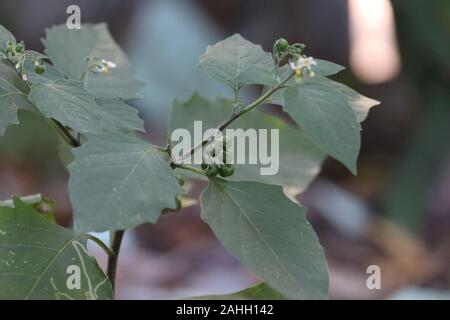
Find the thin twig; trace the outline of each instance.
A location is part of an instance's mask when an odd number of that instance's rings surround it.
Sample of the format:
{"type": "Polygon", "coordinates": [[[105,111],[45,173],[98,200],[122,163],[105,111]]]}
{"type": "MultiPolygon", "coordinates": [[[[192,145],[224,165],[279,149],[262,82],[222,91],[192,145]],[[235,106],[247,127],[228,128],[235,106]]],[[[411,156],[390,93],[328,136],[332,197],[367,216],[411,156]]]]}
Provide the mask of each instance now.
{"type": "MultiPolygon", "coordinates": [[[[241,109],[236,113],[234,107],[232,113],[228,119],[216,128],[216,130],[221,132],[229,125],[244,114],[250,111],[262,103],[275,92],[281,88],[284,88],[286,83],[293,77],[295,73],[291,73],[287,78],[261,96],[245,107],[241,109]]],[[[210,142],[211,136],[210,136],[195,146],[188,152],[181,157],[181,161],[185,159],[189,156],[194,154],[198,149],[204,146],[210,142]]],[[[174,164],[173,159],[170,164],[172,168],[176,168],[178,164],[174,164]]]]}
{"type": "Polygon", "coordinates": [[[118,258],[123,237],[125,230],[120,230],[112,232],[111,242],[111,246],[112,255],[108,256],[107,275],[108,276],[112,285],[113,291],[115,288],[115,281],[117,265],[118,258]]]}

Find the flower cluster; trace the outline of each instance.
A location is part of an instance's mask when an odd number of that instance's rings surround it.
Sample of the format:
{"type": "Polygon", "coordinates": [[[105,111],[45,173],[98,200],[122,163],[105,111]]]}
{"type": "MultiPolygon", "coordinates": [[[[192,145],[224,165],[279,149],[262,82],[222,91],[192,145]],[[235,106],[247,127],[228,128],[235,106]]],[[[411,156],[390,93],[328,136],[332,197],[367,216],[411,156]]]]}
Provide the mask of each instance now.
{"type": "Polygon", "coordinates": [[[312,71],[312,66],[316,66],[317,62],[313,59],[313,57],[300,56],[297,60],[289,60],[289,64],[291,68],[295,73],[297,77],[301,77],[303,72],[306,72],[312,78],[315,74],[313,70],[312,71]]]}
{"type": "Polygon", "coordinates": [[[280,38],[274,43],[273,50],[273,55],[274,59],[278,66],[289,57],[288,61],[291,68],[299,79],[305,73],[312,77],[315,75],[311,67],[317,65],[317,63],[312,57],[308,57],[302,54],[302,53],[306,45],[299,43],[289,44],[286,39],[280,38]]]}
{"type": "Polygon", "coordinates": [[[221,134],[220,137],[215,139],[206,146],[203,152],[203,162],[201,166],[204,171],[205,171],[206,175],[212,177],[218,175],[218,174],[223,177],[227,177],[234,174],[234,168],[229,162],[233,157],[233,155],[229,149],[231,145],[231,142],[229,138],[221,134]]]}
{"type": "Polygon", "coordinates": [[[6,60],[10,62],[21,76],[22,80],[27,81],[28,79],[25,70],[24,65],[26,60],[32,61],[34,69],[37,74],[41,74],[45,72],[45,65],[40,55],[33,51],[25,49],[25,45],[23,41],[19,43],[14,43],[8,40],[6,47],[2,48],[2,52],[0,52],[0,60],[6,60]]]}
{"type": "Polygon", "coordinates": [[[117,66],[116,64],[110,61],[96,57],[87,57],[85,61],[86,61],[87,67],[87,71],[94,73],[92,74],[97,74],[101,73],[104,74],[108,74],[110,70],[116,68],[117,66]]]}

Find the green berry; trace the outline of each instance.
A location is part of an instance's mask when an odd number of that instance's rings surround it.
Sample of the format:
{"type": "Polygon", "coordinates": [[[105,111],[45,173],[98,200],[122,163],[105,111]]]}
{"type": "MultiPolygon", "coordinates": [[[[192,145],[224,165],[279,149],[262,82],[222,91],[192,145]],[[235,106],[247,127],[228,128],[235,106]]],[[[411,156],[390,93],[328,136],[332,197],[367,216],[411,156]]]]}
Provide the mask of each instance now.
{"type": "Polygon", "coordinates": [[[15,46],[15,51],[18,53],[23,53],[25,49],[25,45],[24,45],[23,41],[19,43],[15,46]]]}
{"type": "Polygon", "coordinates": [[[213,164],[209,166],[206,170],[206,172],[205,172],[208,177],[213,177],[217,176],[217,175],[219,172],[219,167],[217,165],[213,164]]]}
{"type": "Polygon", "coordinates": [[[288,48],[289,44],[287,40],[283,38],[281,38],[276,41],[275,46],[276,50],[281,53],[284,52],[288,48]]]}
{"type": "Polygon", "coordinates": [[[226,165],[221,166],[219,174],[223,177],[228,177],[233,175],[235,170],[233,166],[228,164],[224,164],[226,165]]]}
{"type": "Polygon", "coordinates": [[[45,71],[45,66],[41,65],[39,65],[35,67],[35,72],[38,74],[43,74],[45,71]]]}
{"type": "Polygon", "coordinates": [[[204,171],[205,170],[208,168],[208,164],[204,162],[202,162],[201,167],[204,171]]]}

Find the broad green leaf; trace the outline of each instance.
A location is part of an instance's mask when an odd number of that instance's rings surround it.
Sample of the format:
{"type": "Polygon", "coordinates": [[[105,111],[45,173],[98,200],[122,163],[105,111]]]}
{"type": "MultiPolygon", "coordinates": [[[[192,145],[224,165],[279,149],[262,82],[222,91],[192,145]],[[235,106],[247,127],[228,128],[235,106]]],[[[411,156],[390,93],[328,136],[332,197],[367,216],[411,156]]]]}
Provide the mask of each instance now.
{"type": "Polygon", "coordinates": [[[32,61],[27,60],[24,65],[25,71],[27,75],[28,79],[28,80],[31,84],[44,83],[54,82],[58,80],[64,80],[65,78],[60,72],[55,69],[52,65],[45,63],[46,70],[43,74],[39,74],[35,72],[35,66],[34,66],[32,61]]]}
{"type": "Polygon", "coordinates": [[[313,59],[317,62],[317,66],[312,66],[312,69],[316,75],[327,76],[333,75],[345,69],[344,67],[332,62],[326,60],[320,59],[313,59]]]}
{"type": "Polygon", "coordinates": [[[100,98],[95,102],[100,106],[102,118],[102,122],[101,126],[104,128],[115,128],[119,129],[121,128],[127,131],[144,131],[144,121],[138,117],[138,111],[134,108],[130,106],[121,99],[100,98]]]}
{"type": "Polygon", "coordinates": [[[287,298],[292,299],[323,299],[327,297],[328,287],[328,274],[326,262],[322,248],[313,229],[306,219],[304,208],[292,202],[284,195],[281,187],[255,182],[231,182],[216,178],[212,178],[202,196],[202,219],[209,224],[216,235],[226,249],[240,260],[243,265],[251,270],[266,283],[287,298]]]}
{"type": "Polygon", "coordinates": [[[134,75],[135,71],[130,65],[127,58],[124,53],[111,36],[105,24],[83,24],[81,29],[77,30],[71,30],[67,29],[66,25],[60,25],[47,29],[46,37],[43,41],[46,48],[45,53],[51,60],[55,68],[64,75],[75,80],[80,80],[86,68],[85,58],[90,57],[96,57],[114,62],[118,67],[110,70],[108,74],[87,74],[85,80],[85,86],[87,90],[97,96],[111,98],[119,98],[128,99],[137,98],[137,92],[142,86],[142,82],[135,79],[134,75]]]}
{"type": "Polygon", "coordinates": [[[250,287],[234,293],[221,295],[212,295],[192,297],[186,299],[193,300],[253,300],[280,300],[284,298],[280,293],[266,285],[265,283],[261,283],[250,287]]]}
{"type": "Polygon", "coordinates": [[[50,222],[19,199],[14,198],[14,208],[0,207],[0,299],[49,299],[53,300],[80,299],[112,299],[113,295],[111,285],[108,279],[88,252],[86,246],[87,239],[86,235],[74,233],[72,230],[61,227],[50,222]],[[80,273],[80,289],[67,286],[74,283],[74,280],[70,278],[76,268],[80,273]]]}
{"type": "MultiPolygon", "coordinates": [[[[331,87],[331,90],[337,91],[344,96],[350,106],[353,110],[359,123],[365,120],[371,107],[378,105],[381,102],[364,96],[347,86],[341,83],[334,81],[322,76],[327,74],[320,74],[319,70],[315,74],[319,75],[314,78],[314,81],[317,81],[321,83],[325,86],[331,87]]],[[[272,95],[267,99],[266,98],[266,103],[274,104],[283,106],[285,105],[284,98],[284,93],[285,89],[280,89],[272,95]]],[[[280,77],[281,80],[288,76],[291,71],[286,69],[281,72],[283,73],[280,77]]],[[[294,78],[287,83],[291,85],[296,85],[294,78]]],[[[267,86],[264,91],[270,90],[267,86]]],[[[319,64],[320,67],[320,61],[319,64]]]]}
{"type": "Polygon", "coordinates": [[[199,67],[206,71],[211,77],[226,84],[231,87],[234,91],[238,91],[243,85],[254,84],[274,85],[276,82],[274,75],[275,66],[271,54],[264,51],[260,45],[256,45],[248,41],[238,34],[236,34],[228,38],[208,47],[206,51],[200,58],[199,67]]]}
{"type": "Polygon", "coordinates": [[[32,86],[30,91],[29,98],[46,117],[55,119],[59,121],[64,125],[69,126],[78,132],[102,132],[100,109],[95,100],[94,96],[82,88],[79,83],[71,80],[61,80],[56,82],[39,83],[32,86]]]}
{"type": "Polygon", "coordinates": [[[69,191],[74,213],[74,221],[76,229],[86,231],[99,231],[124,229],[147,222],[155,223],[164,208],[176,208],[175,196],[183,191],[167,162],[162,159],[161,153],[156,147],[129,135],[118,134],[112,135],[97,135],[87,134],[88,142],[79,148],[73,150],[74,160],[69,166],[69,191]]]}
{"type": "Polygon", "coordinates": [[[360,94],[351,88],[345,85],[335,81],[326,78],[322,78],[321,81],[327,85],[331,86],[334,89],[340,92],[347,100],[347,101],[353,110],[357,118],[358,122],[361,122],[365,120],[367,116],[370,109],[374,106],[378,105],[380,102],[376,100],[366,97],[360,94]]]}
{"type": "Polygon", "coordinates": [[[360,127],[354,112],[344,96],[338,91],[330,87],[315,79],[302,80],[298,85],[286,89],[284,93],[284,110],[295,120],[302,130],[316,145],[336,159],[343,163],[352,173],[356,174],[356,161],[358,156],[360,145],[360,127]]]}
{"type": "Polygon", "coordinates": [[[28,102],[26,94],[28,89],[25,83],[21,80],[13,69],[9,64],[0,61],[0,136],[3,135],[9,125],[18,124],[18,110],[22,108],[28,110],[32,108],[31,104],[28,102]]]}
{"type": "Polygon", "coordinates": [[[0,26],[0,46],[4,48],[6,47],[6,43],[9,41],[13,42],[14,44],[16,41],[16,40],[12,33],[1,25],[0,26]]]}
{"type": "Polygon", "coordinates": [[[120,99],[102,98],[96,100],[94,95],[85,90],[78,82],[71,80],[59,80],[55,82],[49,82],[39,83],[32,86],[29,98],[45,116],[55,119],[77,131],[83,133],[97,133],[114,131],[133,130],[143,130],[143,121],[137,116],[137,111],[129,106],[120,99]]]}
{"type": "MultiPolygon", "coordinates": [[[[303,190],[318,173],[325,156],[324,152],[309,141],[302,132],[292,127],[281,120],[258,110],[253,110],[232,123],[228,128],[253,129],[279,129],[279,172],[275,175],[260,175],[261,164],[242,164],[236,165],[236,171],[231,180],[251,180],[298,187],[303,190]]],[[[194,128],[194,121],[202,121],[203,130],[217,127],[225,119],[232,113],[232,101],[223,99],[208,100],[195,93],[186,103],[175,102],[169,122],[169,127],[171,131],[178,128],[186,128],[193,136],[194,128]]],[[[248,144],[246,150],[248,159],[249,148],[248,144]]]]}

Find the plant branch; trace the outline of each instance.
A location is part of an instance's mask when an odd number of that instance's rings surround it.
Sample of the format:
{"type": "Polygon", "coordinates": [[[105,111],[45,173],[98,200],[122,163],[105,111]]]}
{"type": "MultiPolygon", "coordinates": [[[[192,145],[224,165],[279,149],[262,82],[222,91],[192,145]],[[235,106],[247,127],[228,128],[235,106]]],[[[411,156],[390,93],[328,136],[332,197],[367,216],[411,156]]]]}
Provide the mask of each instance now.
{"type": "MultiPolygon", "coordinates": [[[[216,128],[217,131],[222,131],[229,125],[244,114],[250,111],[265,101],[269,97],[278,90],[285,87],[285,84],[293,77],[295,73],[291,73],[288,77],[270,90],[265,93],[248,105],[244,107],[237,112],[235,108],[233,108],[233,111],[229,118],[216,128]]],[[[195,146],[187,153],[182,156],[180,160],[184,160],[187,157],[195,153],[198,149],[202,147],[208,143],[211,137],[208,137],[200,143],[195,146]]],[[[178,165],[171,162],[171,167],[174,168],[178,166],[178,165]]]]}
{"type": "Polygon", "coordinates": [[[86,238],[94,242],[107,253],[108,257],[110,257],[114,254],[113,253],[109,247],[103,243],[104,242],[94,236],[87,234],[86,233],[86,238]]]}
{"type": "Polygon", "coordinates": [[[112,254],[109,256],[108,260],[107,271],[107,275],[109,278],[112,285],[113,290],[115,290],[115,280],[116,274],[117,264],[120,248],[125,230],[119,230],[113,232],[111,238],[111,250],[112,254]]]}
{"type": "Polygon", "coordinates": [[[47,118],[49,122],[56,130],[66,142],[70,145],[75,148],[81,146],[80,140],[74,137],[73,137],[71,133],[58,121],[52,118],[47,118]]]}

